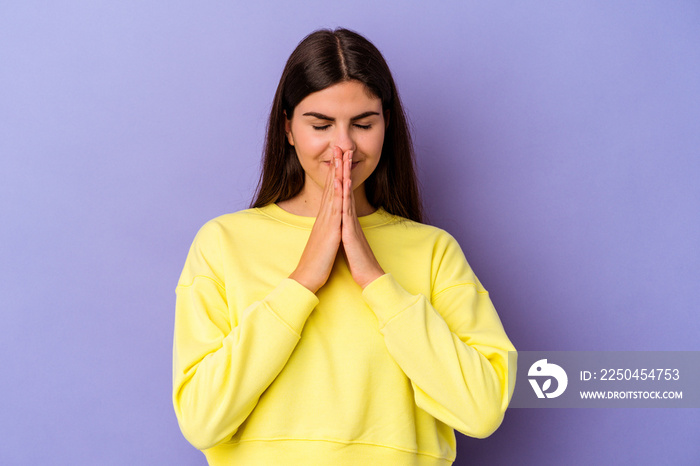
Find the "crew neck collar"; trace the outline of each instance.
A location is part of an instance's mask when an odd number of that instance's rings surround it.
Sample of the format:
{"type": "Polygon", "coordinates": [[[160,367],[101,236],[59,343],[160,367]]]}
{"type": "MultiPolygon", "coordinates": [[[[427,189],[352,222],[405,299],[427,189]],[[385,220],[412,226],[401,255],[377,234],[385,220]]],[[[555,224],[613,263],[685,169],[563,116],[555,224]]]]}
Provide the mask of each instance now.
{"type": "MultiPolygon", "coordinates": [[[[311,229],[315,221],[316,217],[309,217],[293,214],[283,209],[274,203],[256,209],[264,214],[277,220],[300,228],[311,229]]],[[[358,217],[362,229],[374,227],[388,223],[393,219],[393,216],[387,212],[381,207],[369,215],[358,217]]]]}

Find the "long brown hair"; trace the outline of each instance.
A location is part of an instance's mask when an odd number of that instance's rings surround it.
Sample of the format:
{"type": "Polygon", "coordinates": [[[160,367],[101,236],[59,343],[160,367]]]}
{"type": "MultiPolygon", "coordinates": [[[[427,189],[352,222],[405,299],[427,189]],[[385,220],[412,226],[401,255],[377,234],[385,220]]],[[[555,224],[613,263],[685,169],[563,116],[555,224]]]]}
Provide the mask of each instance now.
{"type": "Polygon", "coordinates": [[[317,30],[303,39],[289,57],[283,72],[273,101],[268,124],[261,174],[251,207],[259,207],[292,198],[302,190],[305,179],[304,172],[294,150],[285,136],[285,113],[291,120],[295,108],[306,96],[338,83],[353,80],[363,83],[371,93],[380,99],[384,110],[389,110],[389,121],[379,162],[375,170],[364,183],[367,199],[373,207],[382,207],[389,213],[421,222],[423,218],[421,200],[416,175],[413,146],[404,111],[388,65],[379,51],[373,44],[356,32],[341,28],[334,30],[317,30]]]}

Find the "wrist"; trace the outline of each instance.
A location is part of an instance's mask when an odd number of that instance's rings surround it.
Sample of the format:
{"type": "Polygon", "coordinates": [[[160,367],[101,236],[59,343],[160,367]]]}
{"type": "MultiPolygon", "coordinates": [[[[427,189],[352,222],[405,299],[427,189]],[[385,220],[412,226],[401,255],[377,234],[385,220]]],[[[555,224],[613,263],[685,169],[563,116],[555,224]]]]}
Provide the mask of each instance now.
{"type": "Polygon", "coordinates": [[[288,278],[292,279],[299,283],[310,291],[315,294],[319,290],[320,286],[312,280],[310,280],[303,276],[304,275],[296,270],[290,274],[288,278]]]}
{"type": "Polygon", "coordinates": [[[386,274],[385,273],[382,268],[378,266],[372,273],[368,275],[368,276],[360,285],[363,290],[370,284],[382,276],[386,274]]]}

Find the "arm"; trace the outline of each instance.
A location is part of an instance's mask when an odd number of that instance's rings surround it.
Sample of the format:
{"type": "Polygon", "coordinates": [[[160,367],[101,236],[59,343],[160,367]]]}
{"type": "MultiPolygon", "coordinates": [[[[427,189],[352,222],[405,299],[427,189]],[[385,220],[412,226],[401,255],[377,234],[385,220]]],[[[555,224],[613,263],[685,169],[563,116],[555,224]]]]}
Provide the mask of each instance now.
{"type": "Polygon", "coordinates": [[[405,290],[391,274],[385,274],[368,285],[363,291],[363,298],[376,315],[389,352],[411,381],[414,390],[416,404],[431,415],[466,435],[482,438],[491,434],[500,424],[511,396],[515,380],[515,369],[508,367],[508,351],[515,350],[505,333],[487,292],[481,286],[468,265],[456,241],[450,237],[444,253],[436,262],[438,266],[432,300],[421,294],[414,295],[405,290]]]}
{"type": "Polygon", "coordinates": [[[239,322],[231,322],[222,275],[219,250],[211,245],[219,245],[216,233],[210,225],[201,231],[191,249],[177,289],[173,367],[173,403],[180,427],[187,440],[199,449],[207,449],[230,438],[255,407],[260,396],[282,370],[298,342],[306,319],[318,302],[315,295],[292,279],[284,279],[260,301],[253,303],[243,311],[239,322]]]}
{"type": "Polygon", "coordinates": [[[229,313],[221,257],[219,232],[215,221],[205,225],[199,233],[191,249],[177,289],[174,354],[173,402],[182,433],[196,448],[207,449],[229,439],[255,408],[259,398],[285,366],[298,342],[306,320],[319,301],[314,293],[328,280],[339,246],[342,203],[342,151],[336,146],[333,157],[339,161],[329,168],[318,215],[297,267],[288,278],[284,279],[260,301],[253,303],[243,311],[239,322],[230,322],[239,314],[229,313]]]}

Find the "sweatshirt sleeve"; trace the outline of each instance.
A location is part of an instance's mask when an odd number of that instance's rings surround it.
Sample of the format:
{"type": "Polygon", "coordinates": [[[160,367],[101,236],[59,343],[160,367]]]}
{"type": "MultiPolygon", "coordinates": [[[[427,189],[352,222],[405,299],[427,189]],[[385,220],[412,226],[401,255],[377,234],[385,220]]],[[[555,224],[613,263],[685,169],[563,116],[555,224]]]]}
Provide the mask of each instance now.
{"type": "Polygon", "coordinates": [[[431,299],[422,294],[411,294],[388,272],[365,287],[363,297],[368,305],[376,314],[387,349],[411,381],[417,406],[465,435],[481,438],[489,436],[501,423],[514,387],[516,353],[510,353],[511,367],[509,372],[509,351],[515,351],[505,332],[488,295],[473,273],[456,241],[447,233],[446,246],[433,257],[434,281],[431,299]]]}
{"type": "Polygon", "coordinates": [[[231,322],[226,287],[242,285],[225,283],[222,278],[223,273],[216,228],[206,226],[198,234],[191,248],[181,277],[176,290],[176,307],[173,358],[173,403],[180,428],[189,442],[202,451],[230,438],[255,407],[260,396],[282,370],[299,340],[304,323],[319,301],[314,294],[294,280],[285,278],[261,300],[251,303],[242,313],[238,322],[231,322]]]}

